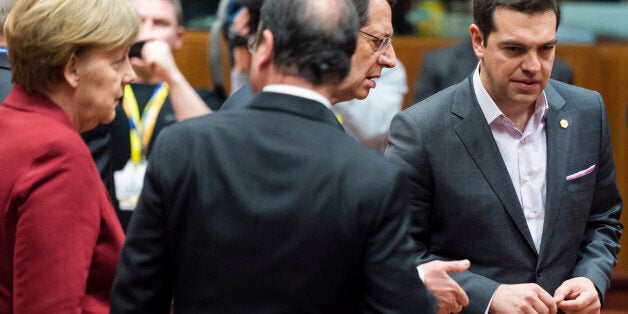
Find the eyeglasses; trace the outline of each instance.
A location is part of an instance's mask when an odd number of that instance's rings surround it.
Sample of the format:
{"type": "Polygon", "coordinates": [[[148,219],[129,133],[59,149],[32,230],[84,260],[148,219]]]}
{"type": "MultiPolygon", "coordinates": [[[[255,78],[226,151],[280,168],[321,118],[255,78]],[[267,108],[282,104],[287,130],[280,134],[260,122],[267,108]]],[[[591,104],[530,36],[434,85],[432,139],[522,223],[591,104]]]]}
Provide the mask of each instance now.
{"type": "Polygon", "coordinates": [[[249,52],[249,53],[253,54],[255,51],[261,37],[262,31],[263,33],[262,21],[260,20],[255,34],[253,35],[249,35],[247,41],[247,48],[249,52]]]}
{"type": "Polygon", "coordinates": [[[385,51],[392,43],[392,37],[386,35],[383,39],[379,37],[364,31],[360,30],[360,34],[361,33],[370,37],[378,41],[379,43],[379,47],[377,51],[379,53],[385,51]]]}

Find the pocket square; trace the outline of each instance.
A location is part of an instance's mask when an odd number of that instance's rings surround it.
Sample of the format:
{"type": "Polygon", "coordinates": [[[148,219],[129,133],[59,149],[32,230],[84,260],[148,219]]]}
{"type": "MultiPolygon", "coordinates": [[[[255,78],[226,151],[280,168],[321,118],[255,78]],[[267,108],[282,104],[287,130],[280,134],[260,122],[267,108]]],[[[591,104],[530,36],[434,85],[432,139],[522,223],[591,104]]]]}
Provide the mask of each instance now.
{"type": "Polygon", "coordinates": [[[588,168],[577,172],[567,176],[566,179],[568,181],[576,179],[587,175],[591,173],[595,169],[595,165],[593,165],[588,168]]]}

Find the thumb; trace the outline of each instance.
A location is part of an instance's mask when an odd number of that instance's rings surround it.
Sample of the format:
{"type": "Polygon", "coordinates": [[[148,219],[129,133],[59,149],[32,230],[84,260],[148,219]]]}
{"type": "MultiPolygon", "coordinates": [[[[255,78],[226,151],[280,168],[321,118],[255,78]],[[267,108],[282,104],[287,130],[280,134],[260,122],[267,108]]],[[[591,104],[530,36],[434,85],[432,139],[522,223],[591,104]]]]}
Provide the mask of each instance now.
{"type": "Polygon", "coordinates": [[[564,286],[561,285],[555,292],[554,297],[553,297],[555,302],[558,303],[564,300],[566,296],[566,292],[564,286]]]}
{"type": "Polygon", "coordinates": [[[470,261],[466,259],[465,260],[453,261],[446,262],[445,271],[448,273],[459,273],[467,270],[470,266],[470,261]]]}

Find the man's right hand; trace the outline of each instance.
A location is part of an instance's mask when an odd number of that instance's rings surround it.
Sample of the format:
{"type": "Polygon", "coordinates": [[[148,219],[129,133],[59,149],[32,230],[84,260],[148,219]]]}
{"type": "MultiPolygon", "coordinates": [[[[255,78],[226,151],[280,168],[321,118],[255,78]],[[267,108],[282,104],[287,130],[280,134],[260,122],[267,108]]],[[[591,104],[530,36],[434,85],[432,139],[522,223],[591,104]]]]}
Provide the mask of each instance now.
{"type": "Polygon", "coordinates": [[[418,266],[425,276],[424,284],[438,300],[438,313],[446,313],[448,314],[452,312],[457,313],[461,311],[464,306],[468,305],[469,300],[464,290],[447,274],[452,273],[457,273],[465,271],[471,266],[469,260],[455,261],[445,261],[435,260],[418,266]]]}
{"type": "Polygon", "coordinates": [[[552,296],[546,291],[538,285],[533,283],[527,283],[525,284],[517,284],[511,285],[503,284],[498,287],[494,294],[493,299],[490,305],[489,313],[499,314],[504,313],[534,313],[553,314],[557,313],[557,306],[552,296]]]}

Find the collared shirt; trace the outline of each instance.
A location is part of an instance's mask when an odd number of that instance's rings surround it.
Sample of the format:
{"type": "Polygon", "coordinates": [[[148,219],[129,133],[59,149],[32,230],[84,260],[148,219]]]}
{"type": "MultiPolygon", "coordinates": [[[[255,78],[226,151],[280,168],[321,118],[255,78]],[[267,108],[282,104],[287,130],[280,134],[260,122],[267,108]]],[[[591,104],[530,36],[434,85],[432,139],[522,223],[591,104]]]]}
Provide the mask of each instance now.
{"type": "Polygon", "coordinates": [[[291,85],[281,84],[273,84],[265,86],[262,90],[265,92],[281,93],[313,100],[322,103],[326,107],[331,110],[331,104],[329,100],[322,95],[309,89],[304,88],[291,85]]]}
{"type": "Polygon", "coordinates": [[[504,115],[491,98],[482,84],[479,73],[479,64],[473,75],[473,83],[476,96],[479,104],[494,137],[515,189],[537,252],[539,252],[541,242],[545,212],[546,187],[547,149],[545,122],[545,117],[548,107],[546,96],[543,91],[536,101],[534,113],[527,123],[524,130],[518,130],[513,122],[504,115]]]}

